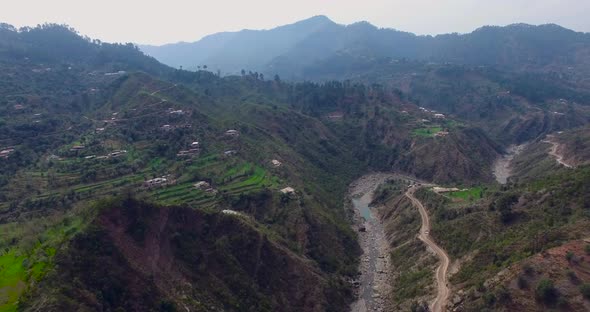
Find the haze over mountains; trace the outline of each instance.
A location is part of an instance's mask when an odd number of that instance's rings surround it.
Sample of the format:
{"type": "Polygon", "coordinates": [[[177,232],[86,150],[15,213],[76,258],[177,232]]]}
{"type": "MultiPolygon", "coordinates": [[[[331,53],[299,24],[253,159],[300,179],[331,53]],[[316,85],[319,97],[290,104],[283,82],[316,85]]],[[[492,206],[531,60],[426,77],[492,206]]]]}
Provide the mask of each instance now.
{"type": "MultiPolygon", "coordinates": [[[[579,66],[578,70],[588,70],[589,66],[587,59],[590,54],[590,34],[575,32],[553,24],[535,26],[523,24],[515,24],[504,27],[485,26],[467,34],[451,34],[434,36],[420,36],[391,29],[380,29],[366,22],[344,25],[336,24],[325,16],[316,16],[303,21],[269,30],[247,30],[214,34],[192,43],[179,43],[160,46],[139,46],[143,51],[168,65],[192,70],[205,65],[214,71],[219,70],[224,74],[239,74],[242,69],[261,72],[268,75],[278,74],[287,79],[314,79],[321,77],[314,68],[321,67],[343,58],[361,64],[385,58],[415,60],[429,62],[448,62],[458,64],[493,66],[513,70],[546,70],[579,66]]],[[[348,74],[352,77],[355,73],[352,68],[348,74]]]]}
{"type": "Polygon", "coordinates": [[[235,312],[448,311],[588,311],[590,294],[590,62],[588,34],[576,33],[555,25],[483,27],[470,34],[429,37],[376,28],[365,22],[343,27],[321,16],[268,31],[246,31],[213,35],[198,42],[155,48],[184,69],[164,65],[132,44],[110,44],[84,37],[67,26],[51,24],[21,29],[0,23],[0,312],[31,311],[227,311],[235,312]],[[430,239],[444,257],[436,258],[418,237],[430,239]]]}

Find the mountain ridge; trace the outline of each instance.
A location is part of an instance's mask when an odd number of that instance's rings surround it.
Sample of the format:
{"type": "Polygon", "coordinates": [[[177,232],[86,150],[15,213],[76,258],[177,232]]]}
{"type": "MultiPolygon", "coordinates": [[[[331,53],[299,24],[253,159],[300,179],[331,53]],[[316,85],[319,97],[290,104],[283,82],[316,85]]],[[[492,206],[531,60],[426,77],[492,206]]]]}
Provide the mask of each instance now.
{"type": "Polygon", "coordinates": [[[335,23],[325,16],[317,16],[299,22],[266,30],[244,30],[236,32],[211,34],[198,41],[190,43],[169,44],[162,46],[139,46],[144,52],[173,67],[181,66],[191,70],[203,65],[226,74],[238,74],[242,70],[262,72],[268,76],[277,74],[292,80],[316,80],[315,75],[305,75],[306,70],[314,67],[316,63],[331,60],[337,53],[347,52],[358,58],[373,58],[378,57],[404,58],[428,62],[452,62],[460,64],[497,66],[508,69],[519,70],[535,66],[541,69],[554,64],[573,66],[577,64],[583,65],[582,70],[587,71],[587,62],[578,55],[590,50],[590,34],[571,30],[555,24],[534,25],[519,23],[502,26],[482,26],[469,33],[459,34],[419,35],[390,28],[380,28],[365,21],[344,25],[335,23]],[[282,45],[278,46],[277,37],[289,36],[282,45]],[[212,40],[223,41],[219,46],[211,45],[212,40]],[[220,50],[241,51],[233,54],[226,51],[219,54],[220,50]]]}

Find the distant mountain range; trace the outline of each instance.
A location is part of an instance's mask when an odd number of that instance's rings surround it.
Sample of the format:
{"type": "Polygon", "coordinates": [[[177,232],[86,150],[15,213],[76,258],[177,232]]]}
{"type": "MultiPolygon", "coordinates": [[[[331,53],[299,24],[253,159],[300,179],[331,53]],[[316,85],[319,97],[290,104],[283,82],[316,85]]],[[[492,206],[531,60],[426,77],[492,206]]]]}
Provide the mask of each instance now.
{"type": "MultiPolygon", "coordinates": [[[[269,75],[277,74],[288,79],[315,79],[320,78],[315,69],[320,67],[323,71],[342,70],[342,63],[364,64],[388,58],[393,60],[404,59],[429,62],[462,64],[480,66],[494,66],[502,69],[517,70],[543,70],[548,71],[572,69],[588,71],[590,67],[590,34],[577,32],[552,24],[536,26],[524,24],[515,24],[503,27],[486,26],[467,34],[449,34],[433,36],[418,36],[411,33],[376,27],[367,22],[360,22],[349,25],[340,25],[323,16],[316,16],[306,20],[268,30],[247,30],[214,34],[192,43],[179,43],[160,46],[140,46],[141,50],[170,66],[194,69],[206,65],[213,71],[219,70],[224,74],[237,74],[242,70],[259,72],[269,75]]],[[[354,68],[350,68],[347,76],[354,76],[354,68]]]]}

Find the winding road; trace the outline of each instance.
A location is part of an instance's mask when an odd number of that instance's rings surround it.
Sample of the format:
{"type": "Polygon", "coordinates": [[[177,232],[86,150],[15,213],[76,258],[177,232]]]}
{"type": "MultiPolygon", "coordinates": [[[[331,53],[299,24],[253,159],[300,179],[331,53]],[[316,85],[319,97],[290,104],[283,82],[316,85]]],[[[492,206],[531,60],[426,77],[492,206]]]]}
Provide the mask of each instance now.
{"type": "Polygon", "coordinates": [[[560,144],[553,139],[555,139],[553,135],[548,135],[546,140],[542,141],[548,143],[552,145],[551,150],[547,153],[550,155],[555,158],[558,163],[566,167],[567,168],[573,168],[573,166],[569,164],[564,161],[564,156],[558,152],[559,145],[560,144]]]}
{"type": "Polygon", "coordinates": [[[436,271],[436,278],[438,291],[435,300],[431,303],[430,310],[434,312],[440,312],[444,311],[447,304],[448,299],[450,295],[450,291],[447,285],[447,274],[450,263],[450,260],[445,250],[444,250],[434,242],[430,236],[430,222],[428,214],[424,206],[414,195],[415,191],[420,187],[411,187],[405,194],[406,197],[410,199],[413,205],[417,207],[420,213],[422,221],[422,224],[419,235],[419,239],[432,249],[436,254],[440,260],[440,264],[436,271]]]}

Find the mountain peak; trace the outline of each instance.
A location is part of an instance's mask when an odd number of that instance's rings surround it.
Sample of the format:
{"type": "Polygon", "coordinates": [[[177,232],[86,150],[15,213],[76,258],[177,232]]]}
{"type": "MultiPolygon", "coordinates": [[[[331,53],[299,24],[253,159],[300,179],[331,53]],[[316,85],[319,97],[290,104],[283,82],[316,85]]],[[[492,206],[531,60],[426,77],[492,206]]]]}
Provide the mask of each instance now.
{"type": "Polygon", "coordinates": [[[334,24],[334,23],[331,19],[324,15],[318,15],[302,20],[296,23],[297,24],[334,24]]]}

